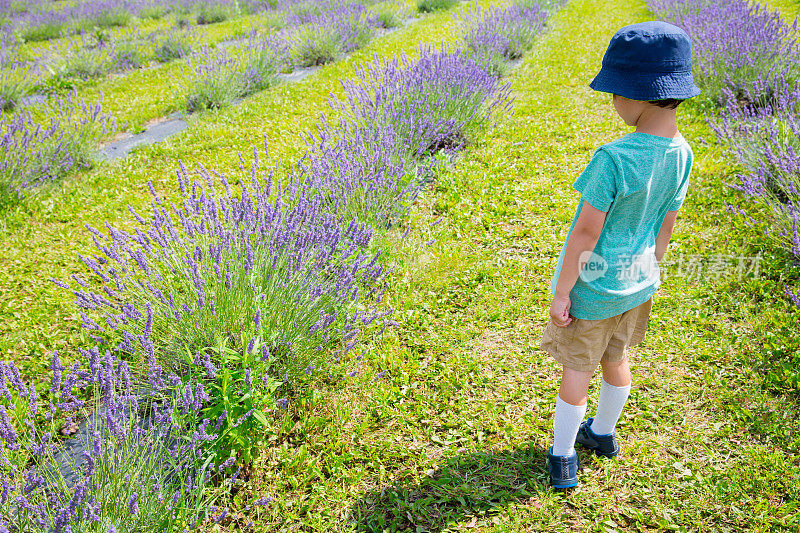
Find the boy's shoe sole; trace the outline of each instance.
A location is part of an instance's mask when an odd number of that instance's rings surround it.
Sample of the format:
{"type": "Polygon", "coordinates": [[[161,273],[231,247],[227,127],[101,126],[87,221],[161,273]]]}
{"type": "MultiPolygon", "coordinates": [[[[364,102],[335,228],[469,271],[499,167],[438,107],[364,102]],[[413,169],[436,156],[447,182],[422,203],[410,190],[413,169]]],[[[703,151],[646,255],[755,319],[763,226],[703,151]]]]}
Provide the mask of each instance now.
{"type": "Polygon", "coordinates": [[[616,457],[619,452],[619,447],[615,436],[613,433],[609,435],[597,435],[591,429],[593,417],[581,423],[576,438],[576,443],[580,444],[598,455],[610,458],[616,457]]]}
{"type": "Polygon", "coordinates": [[[552,446],[548,452],[547,460],[551,486],[557,489],[564,489],[574,487],[578,485],[577,471],[579,466],[579,457],[576,450],[570,457],[552,455],[552,446]]]}

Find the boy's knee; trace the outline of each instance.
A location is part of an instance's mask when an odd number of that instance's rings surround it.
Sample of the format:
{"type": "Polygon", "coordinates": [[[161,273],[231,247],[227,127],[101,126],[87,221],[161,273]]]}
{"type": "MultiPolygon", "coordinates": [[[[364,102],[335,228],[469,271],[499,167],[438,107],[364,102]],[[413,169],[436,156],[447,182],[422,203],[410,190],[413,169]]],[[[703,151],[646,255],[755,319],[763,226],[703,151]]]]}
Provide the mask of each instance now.
{"type": "Polygon", "coordinates": [[[626,355],[623,355],[622,358],[617,359],[613,360],[609,360],[605,358],[601,359],[600,365],[604,369],[608,368],[611,369],[617,369],[624,366],[628,365],[628,360],[626,355]]]}
{"type": "Polygon", "coordinates": [[[630,369],[629,369],[627,357],[623,357],[621,360],[609,361],[601,361],[603,380],[609,384],[618,387],[628,386],[631,381],[630,369]]]}

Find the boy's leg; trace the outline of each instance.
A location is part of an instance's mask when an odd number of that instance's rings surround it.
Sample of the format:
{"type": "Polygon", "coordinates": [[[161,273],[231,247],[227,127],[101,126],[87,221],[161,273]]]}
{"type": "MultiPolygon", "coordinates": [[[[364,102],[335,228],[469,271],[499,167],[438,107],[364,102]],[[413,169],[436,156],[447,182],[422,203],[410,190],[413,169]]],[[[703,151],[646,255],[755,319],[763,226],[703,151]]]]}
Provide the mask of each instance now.
{"type": "Polygon", "coordinates": [[[592,421],[591,428],[596,435],[605,435],[612,434],[627,400],[631,386],[631,375],[627,356],[618,361],[601,360],[602,374],[603,374],[597,407],[597,412],[592,421]]]}
{"type": "Polygon", "coordinates": [[[557,456],[571,456],[574,452],[574,445],[577,433],[586,411],[586,405],[588,388],[593,372],[582,372],[564,366],[559,393],[556,399],[556,406],[554,420],[554,441],[552,453],[557,456]]]}

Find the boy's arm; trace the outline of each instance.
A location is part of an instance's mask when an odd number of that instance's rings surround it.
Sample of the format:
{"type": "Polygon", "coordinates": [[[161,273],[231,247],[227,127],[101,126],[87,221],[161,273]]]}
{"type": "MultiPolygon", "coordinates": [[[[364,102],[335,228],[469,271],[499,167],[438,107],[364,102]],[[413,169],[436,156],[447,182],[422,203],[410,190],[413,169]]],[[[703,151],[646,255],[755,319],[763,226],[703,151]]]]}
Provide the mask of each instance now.
{"type": "Polygon", "coordinates": [[[607,212],[600,211],[584,200],[576,223],[565,246],[565,253],[555,291],[555,296],[550,307],[550,317],[556,326],[563,327],[569,324],[572,319],[569,314],[571,304],[569,295],[580,274],[581,266],[579,262],[582,255],[586,252],[592,252],[596,245],[604,224],[607,212]]]}
{"type": "Polygon", "coordinates": [[[656,247],[655,252],[656,258],[659,263],[661,262],[671,238],[678,213],[677,209],[676,211],[668,211],[665,216],[658,234],[656,238],[656,247]]]}

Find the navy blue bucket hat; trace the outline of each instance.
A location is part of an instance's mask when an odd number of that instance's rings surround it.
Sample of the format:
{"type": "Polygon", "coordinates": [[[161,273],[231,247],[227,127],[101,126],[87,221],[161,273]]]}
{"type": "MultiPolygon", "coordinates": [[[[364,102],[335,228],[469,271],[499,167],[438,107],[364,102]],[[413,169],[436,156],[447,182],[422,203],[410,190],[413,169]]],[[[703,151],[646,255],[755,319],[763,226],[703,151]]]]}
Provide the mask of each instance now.
{"type": "Polygon", "coordinates": [[[602,68],[589,86],[594,90],[611,93],[637,100],[687,99],[698,95],[700,90],[693,82],[692,67],[691,43],[687,34],[676,26],[658,20],[630,25],[622,28],[613,36],[602,60],[602,68]]]}

